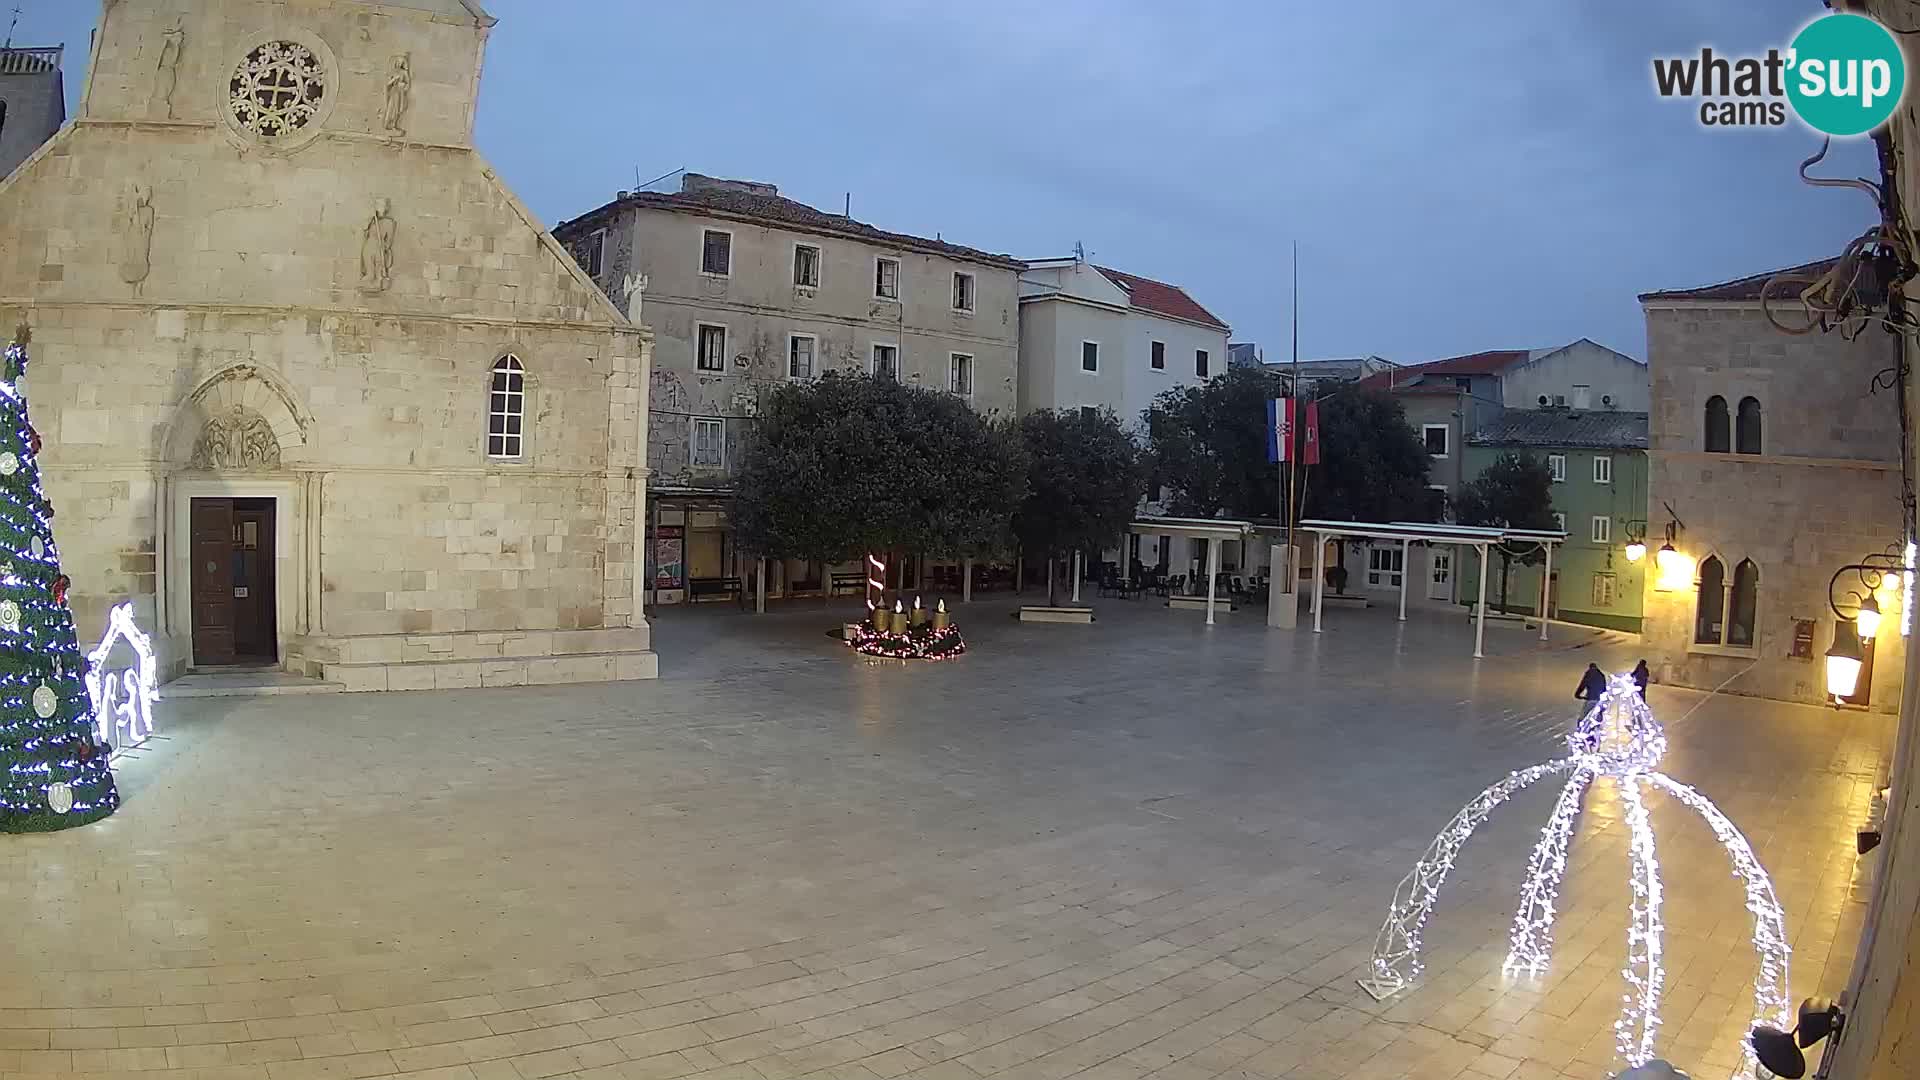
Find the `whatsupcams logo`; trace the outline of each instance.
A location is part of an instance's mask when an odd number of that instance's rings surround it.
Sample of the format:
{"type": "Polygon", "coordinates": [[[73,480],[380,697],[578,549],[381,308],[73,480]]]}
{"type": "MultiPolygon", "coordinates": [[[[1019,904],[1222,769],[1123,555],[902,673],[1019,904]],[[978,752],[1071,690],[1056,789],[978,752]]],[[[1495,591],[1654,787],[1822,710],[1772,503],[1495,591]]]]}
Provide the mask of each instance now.
{"type": "Polygon", "coordinates": [[[1885,123],[1899,104],[1905,91],[1906,64],[1897,37],[1873,19],[1855,14],[1832,14],[1816,20],[1801,30],[1786,50],[1770,49],[1762,56],[1728,57],[1704,47],[1697,56],[1654,58],[1654,82],[1660,97],[1697,99],[1700,123],[1710,127],[1782,126],[1790,110],[1810,127],[1833,136],[1861,135],[1885,123]]]}

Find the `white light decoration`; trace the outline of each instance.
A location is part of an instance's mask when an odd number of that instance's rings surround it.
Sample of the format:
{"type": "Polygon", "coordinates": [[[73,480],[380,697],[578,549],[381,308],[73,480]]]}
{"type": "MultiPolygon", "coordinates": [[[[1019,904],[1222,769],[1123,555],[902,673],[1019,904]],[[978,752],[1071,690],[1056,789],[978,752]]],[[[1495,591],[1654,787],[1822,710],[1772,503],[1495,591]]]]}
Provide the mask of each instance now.
{"type": "MultiPolygon", "coordinates": [[[[1668,742],[1629,674],[1609,676],[1605,690],[1566,738],[1572,755],[1516,771],[1469,802],[1440,832],[1399,887],[1379,933],[1362,987],[1379,1000],[1405,989],[1419,976],[1421,934],[1445,877],[1471,833],[1509,796],[1549,776],[1571,773],[1532,852],[1502,971],[1510,975],[1539,974],[1549,966],[1558,892],[1566,869],[1568,848],[1586,791],[1596,780],[1611,780],[1621,795],[1630,839],[1632,902],[1624,977],[1628,986],[1615,1027],[1617,1053],[1633,1068],[1653,1061],[1664,981],[1662,908],[1663,894],[1650,818],[1643,797],[1647,788],[1657,788],[1700,814],[1728,854],[1755,920],[1753,939],[1760,967],[1755,979],[1755,1023],[1790,1029],[1792,1022],[1786,997],[1790,958],[1782,910],[1767,875],[1739,830],[1706,796],[1656,770],[1668,742]]],[[[1748,1070],[1757,1065],[1750,1046],[1742,1044],[1748,1070]]]]}
{"type": "Polygon", "coordinates": [[[132,603],[121,603],[111,611],[107,633],[88,657],[85,681],[92,704],[97,738],[115,756],[144,742],[153,732],[151,705],[158,700],[156,662],[149,637],[135,625],[132,603]],[[116,676],[106,670],[107,659],[116,643],[123,640],[134,650],[137,666],[124,669],[116,676]]]}
{"type": "Polygon", "coordinates": [[[1903,562],[1904,569],[1901,576],[1902,588],[1901,601],[1902,609],[1901,636],[1908,636],[1911,632],[1915,599],[1914,594],[1916,559],[1916,544],[1910,540],[1905,547],[1903,562]]]}

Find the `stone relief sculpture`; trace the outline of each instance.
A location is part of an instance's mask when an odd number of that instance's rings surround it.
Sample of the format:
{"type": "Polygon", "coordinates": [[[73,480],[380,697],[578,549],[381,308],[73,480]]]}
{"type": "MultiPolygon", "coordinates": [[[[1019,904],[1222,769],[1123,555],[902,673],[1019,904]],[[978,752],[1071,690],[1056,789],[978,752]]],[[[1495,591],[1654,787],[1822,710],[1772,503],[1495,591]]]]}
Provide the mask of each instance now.
{"type": "Polygon", "coordinates": [[[366,292],[383,292],[390,286],[393,261],[393,245],[396,227],[390,212],[390,201],[383,197],[376,200],[373,215],[364,230],[360,261],[361,287],[366,292]]]}
{"type": "Polygon", "coordinates": [[[624,277],[623,289],[627,304],[627,315],[629,322],[636,326],[640,326],[644,293],[650,281],[647,276],[628,273],[624,277]]]}
{"type": "Polygon", "coordinates": [[[410,102],[411,75],[409,54],[403,52],[392,57],[385,87],[385,99],[381,115],[383,130],[394,135],[404,134],[403,121],[410,102]]]}
{"type": "Polygon", "coordinates": [[[151,247],[155,221],[155,214],[152,204],[153,194],[151,186],[137,182],[129,188],[127,209],[123,217],[121,229],[122,251],[121,276],[123,281],[138,288],[150,273],[151,247]]]}
{"type": "Polygon", "coordinates": [[[266,421],[256,414],[237,407],[207,421],[196,443],[189,463],[191,468],[199,470],[268,470],[278,468],[281,463],[281,453],[278,439],[266,421]]]}
{"type": "Polygon", "coordinates": [[[164,106],[165,116],[170,119],[174,117],[174,96],[178,81],[179,67],[185,43],[185,33],[182,21],[177,19],[174,25],[163,32],[154,88],[154,100],[164,106]]]}

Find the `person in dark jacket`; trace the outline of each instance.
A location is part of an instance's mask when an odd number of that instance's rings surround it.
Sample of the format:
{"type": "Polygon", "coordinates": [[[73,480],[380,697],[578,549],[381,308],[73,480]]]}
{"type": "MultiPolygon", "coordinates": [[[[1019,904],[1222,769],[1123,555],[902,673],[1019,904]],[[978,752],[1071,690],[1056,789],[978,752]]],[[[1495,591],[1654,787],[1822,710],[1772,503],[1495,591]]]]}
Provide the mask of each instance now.
{"type": "Polygon", "coordinates": [[[1640,694],[1644,701],[1647,688],[1650,682],[1650,671],[1646,661],[1641,659],[1631,673],[1640,694]]]}
{"type": "Polygon", "coordinates": [[[1597,701],[1606,689],[1606,677],[1596,664],[1590,663],[1584,673],[1574,695],[1574,698],[1589,701],[1597,701]]]}

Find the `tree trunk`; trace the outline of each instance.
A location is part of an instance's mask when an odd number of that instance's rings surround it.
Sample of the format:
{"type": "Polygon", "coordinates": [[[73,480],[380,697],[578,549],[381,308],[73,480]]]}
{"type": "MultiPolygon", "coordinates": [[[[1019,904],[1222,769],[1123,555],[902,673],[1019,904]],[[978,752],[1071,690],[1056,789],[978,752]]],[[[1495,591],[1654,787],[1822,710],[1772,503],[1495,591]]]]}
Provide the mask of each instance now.
{"type": "Polygon", "coordinates": [[[1508,590],[1511,562],[1511,558],[1503,552],[1501,556],[1501,579],[1499,609],[1503,615],[1509,613],[1508,604],[1508,590]]]}
{"type": "Polygon", "coordinates": [[[1046,557],[1047,575],[1047,606],[1057,606],[1056,594],[1055,573],[1057,558],[1057,552],[1049,550],[1046,557]]]}

